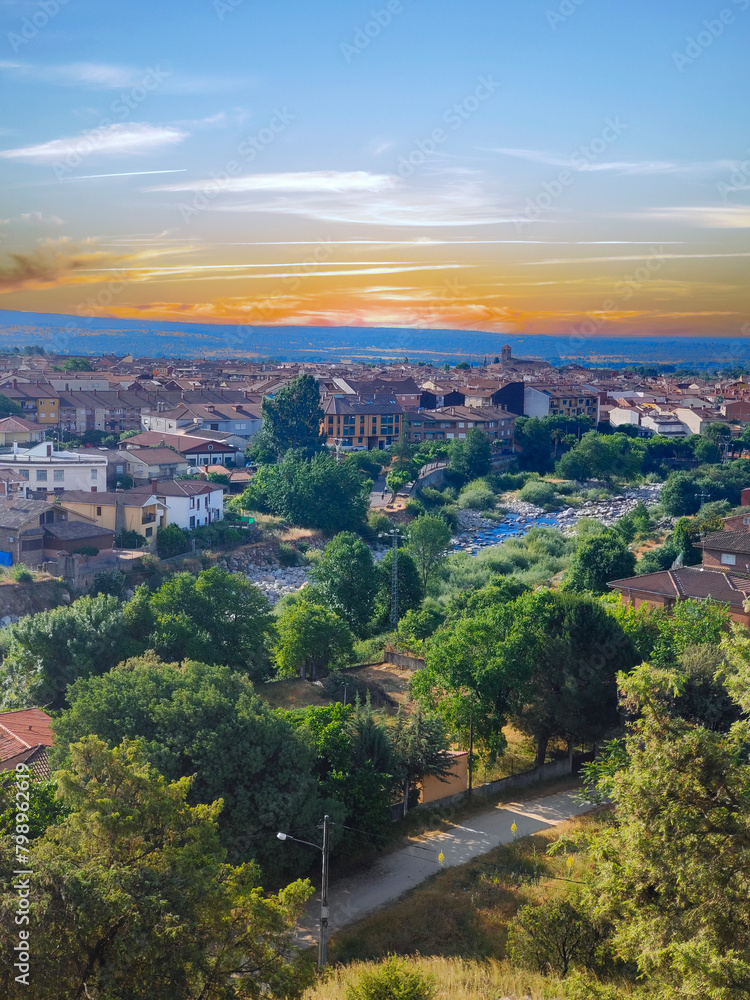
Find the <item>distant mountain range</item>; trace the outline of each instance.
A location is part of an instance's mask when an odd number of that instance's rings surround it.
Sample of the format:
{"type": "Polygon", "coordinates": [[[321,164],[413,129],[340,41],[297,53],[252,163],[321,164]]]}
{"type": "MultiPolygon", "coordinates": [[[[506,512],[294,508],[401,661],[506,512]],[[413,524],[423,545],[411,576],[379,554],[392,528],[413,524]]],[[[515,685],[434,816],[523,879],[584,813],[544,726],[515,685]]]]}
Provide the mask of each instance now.
{"type": "Polygon", "coordinates": [[[577,363],[587,366],[618,366],[630,364],[661,364],[709,368],[750,363],[750,338],[712,338],[610,337],[600,333],[589,338],[539,335],[528,336],[470,331],[405,328],[335,327],[270,327],[129,320],[103,318],[89,319],[63,314],[34,313],[0,310],[0,350],[37,343],[51,352],[89,354],[131,354],[138,356],[230,357],[300,361],[352,360],[375,361],[402,359],[457,363],[461,359],[478,365],[499,355],[502,345],[510,344],[514,357],[548,361],[554,365],[577,363]]]}

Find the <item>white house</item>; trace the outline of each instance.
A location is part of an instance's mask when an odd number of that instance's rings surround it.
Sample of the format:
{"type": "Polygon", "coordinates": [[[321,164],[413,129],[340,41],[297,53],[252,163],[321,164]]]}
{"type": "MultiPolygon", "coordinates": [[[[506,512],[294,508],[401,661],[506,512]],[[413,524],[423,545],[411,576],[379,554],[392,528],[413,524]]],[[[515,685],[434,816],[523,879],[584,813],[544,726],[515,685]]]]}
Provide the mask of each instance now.
{"type": "Polygon", "coordinates": [[[157,497],[167,508],[166,524],[175,524],[186,530],[196,528],[223,519],[223,486],[205,481],[184,480],[164,481],[153,480],[149,483],[128,492],[132,494],[146,492],[157,497]]]}
{"type": "Polygon", "coordinates": [[[106,490],[107,468],[107,457],[93,450],[77,452],[73,451],[55,451],[53,443],[44,441],[29,448],[22,448],[15,445],[12,452],[2,456],[2,467],[15,471],[28,482],[30,489],[58,493],[68,490],[99,492],[106,490]]]}

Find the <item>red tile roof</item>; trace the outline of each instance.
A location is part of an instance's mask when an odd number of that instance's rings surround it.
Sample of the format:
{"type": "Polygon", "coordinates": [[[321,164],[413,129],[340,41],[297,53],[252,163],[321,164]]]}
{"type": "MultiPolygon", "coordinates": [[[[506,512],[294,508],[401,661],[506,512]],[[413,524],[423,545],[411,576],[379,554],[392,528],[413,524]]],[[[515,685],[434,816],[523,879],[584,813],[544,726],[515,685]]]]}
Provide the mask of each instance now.
{"type": "Polygon", "coordinates": [[[51,727],[51,717],[39,708],[20,710],[0,713],[0,761],[4,761],[25,751],[40,746],[48,747],[53,745],[54,739],[51,727]]]}

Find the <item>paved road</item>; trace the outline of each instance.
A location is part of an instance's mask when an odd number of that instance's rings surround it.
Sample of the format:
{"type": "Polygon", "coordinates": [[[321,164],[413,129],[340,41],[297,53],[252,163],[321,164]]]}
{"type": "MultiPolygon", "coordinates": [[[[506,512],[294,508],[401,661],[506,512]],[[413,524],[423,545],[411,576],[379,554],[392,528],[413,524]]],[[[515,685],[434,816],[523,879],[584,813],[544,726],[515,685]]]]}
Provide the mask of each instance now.
{"type": "MultiPolygon", "coordinates": [[[[329,934],[396,900],[406,892],[440,870],[438,855],[444,853],[443,868],[463,864],[513,839],[512,824],[517,823],[516,837],[522,837],[560,823],[591,810],[591,804],[577,804],[571,792],[563,792],[523,802],[512,802],[497,806],[445,831],[426,835],[412,841],[408,847],[383,856],[357,874],[331,883],[329,890],[329,934]]],[[[308,906],[308,914],[301,924],[301,940],[308,945],[316,941],[321,898],[317,895],[308,906]]]]}

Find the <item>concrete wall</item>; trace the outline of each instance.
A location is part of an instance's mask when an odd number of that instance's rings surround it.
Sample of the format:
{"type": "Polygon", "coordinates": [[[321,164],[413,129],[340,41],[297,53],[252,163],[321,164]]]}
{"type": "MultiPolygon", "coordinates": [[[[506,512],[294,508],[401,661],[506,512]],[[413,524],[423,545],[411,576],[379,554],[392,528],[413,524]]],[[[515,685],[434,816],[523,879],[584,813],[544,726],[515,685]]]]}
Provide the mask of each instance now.
{"type": "Polygon", "coordinates": [[[386,650],[384,654],[384,661],[397,665],[404,668],[416,669],[420,669],[424,667],[425,663],[424,659],[418,658],[405,653],[402,653],[391,650],[386,650]]]}

